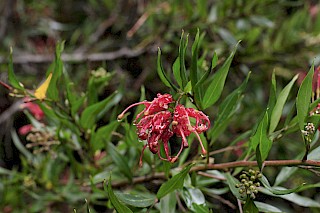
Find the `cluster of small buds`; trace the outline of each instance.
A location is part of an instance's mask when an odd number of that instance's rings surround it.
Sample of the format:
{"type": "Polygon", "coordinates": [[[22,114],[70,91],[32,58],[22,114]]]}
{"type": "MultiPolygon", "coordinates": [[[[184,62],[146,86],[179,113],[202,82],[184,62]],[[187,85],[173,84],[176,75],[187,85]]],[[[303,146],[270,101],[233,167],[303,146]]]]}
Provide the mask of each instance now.
{"type": "Polygon", "coordinates": [[[307,126],[306,124],[304,130],[302,130],[302,132],[304,136],[305,140],[307,143],[311,143],[312,140],[315,133],[315,129],[316,131],[314,124],[312,123],[307,123],[307,126]]]}
{"type": "Polygon", "coordinates": [[[118,116],[118,120],[122,119],[127,111],[131,108],[138,105],[143,105],[146,107],[135,117],[134,123],[137,127],[137,135],[140,140],[146,140],[147,144],[143,148],[139,164],[142,165],[142,159],[143,153],[146,147],[149,147],[150,151],[155,154],[158,154],[159,158],[170,162],[174,162],[177,160],[183,149],[189,146],[186,137],[193,133],[195,134],[201,146],[202,154],[206,154],[206,150],[203,145],[201,140],[199,134],[207,130],[210,126],[210,119],[202,112],[191,108],[187,108],[173,100],[172,96],[169,94],[157,94],[157,97],[152,101],[143,101],[131,105],[127,108],[118,116]],[[182,138],[181,148],[180,149],[176,156],[172,157],[170,153],[169,140],[174,134],[182,138]],[[161,141],[165,152],[166,158],[161,157],[159,149],[161,141]],[[192,124],[190,118],[195,118],[195,124],[192,124]]]}
{"type": "Polygon", "coordinates": [[[26,140],[30,142],[31,143],[26,144],[26,147],[30,149],[33,148],[37,148],[33,150],[33,153],[36,154],[47,151],[51,152],[53,154],[51,147],[54,145],[59,145],[60,143],[60,141],[56,140],[54,135],[50,132],[46,130],[40,129],[40,130],[33,128],[31,132],[27,135],[26,140]]]}
{"type": "Polygon", "coordinates": [[[235,185],[236,188],[239,188],[239,193],[243,196],[250,196],[250,198],[255,199],[256,195],[258,192],[257,186],[258,187],[260,187],[260,183],[258,179],[262,177],[262,174],[258,171],[251,169],[247,172],[248,171],[243,171],[243,172],[240,176],[240,181],[241,183],[235,185]]]}

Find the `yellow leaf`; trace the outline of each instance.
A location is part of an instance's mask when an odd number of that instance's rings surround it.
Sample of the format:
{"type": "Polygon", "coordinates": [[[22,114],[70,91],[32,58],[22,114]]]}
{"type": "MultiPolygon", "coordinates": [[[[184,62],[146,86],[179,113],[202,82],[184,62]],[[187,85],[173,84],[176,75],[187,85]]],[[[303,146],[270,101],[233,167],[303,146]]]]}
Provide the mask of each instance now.
{"type": "Polygon", "coordinates": [[[42,100],[46,98],[46,93],[52,77],[52,73],[50,73],[45,81],[35,90],[34,95],[37,99],[42,100]]]}

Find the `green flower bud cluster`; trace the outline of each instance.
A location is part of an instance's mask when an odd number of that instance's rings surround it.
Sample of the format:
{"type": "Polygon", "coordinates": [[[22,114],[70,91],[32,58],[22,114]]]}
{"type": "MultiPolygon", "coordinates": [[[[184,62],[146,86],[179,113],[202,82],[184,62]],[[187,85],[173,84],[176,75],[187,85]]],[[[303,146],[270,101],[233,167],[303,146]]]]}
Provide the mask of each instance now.
{"type": "Polygon", "coordinates": [[[240,176],[240,181],[241,183],[235,185],[236,188],[239,188],[239,193],[243,196],[250,196],[253,200],[258,192],[257,187],[260,187],[260,183],[258,179],[262,177],[262,174],[258,171],[251,169],[248,171],[243,171],[243,172],[240,176]]]}

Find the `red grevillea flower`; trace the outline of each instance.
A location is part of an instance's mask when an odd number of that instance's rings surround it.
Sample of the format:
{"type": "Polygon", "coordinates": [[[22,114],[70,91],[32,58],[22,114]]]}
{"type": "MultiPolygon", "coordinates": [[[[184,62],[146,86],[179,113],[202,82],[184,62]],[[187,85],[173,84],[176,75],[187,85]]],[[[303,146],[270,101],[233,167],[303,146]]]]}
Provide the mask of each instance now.
{"type": "Polygon", "coordinates": [[[118,117],[118,119],[122,119],[127,111],[131,108],[138,105],[144,105],[145,109],[137,115],[134,121],[137,127],[137,135],[140,140],[147,140],[147,144],[143,147],[141,156],[140,157],[140,166],[142,163],[142,158],[145,148],[148,147],[153,154],[158,154],[159,158],[170,162],[174,162],[177,160],[183,149],[189,146],[186,137],[193,133],[197,136],[201,146],[203,155],[207,153],[200,138],[199,134],[207,130],[210,126],[210,122],[207,116],[203,112],[190,108],[185,108],[183,105],[179,104],[174,108],[170,104],[175,102],[170,94],[157,94],[157,98],[150,102],[146,101],[139,102],[131,105],[122,112],[118,117]],[[170,154],[169,141],[174,134],[182,138],[181,147],[177,155],[173,158],[170,154]],[[162,158],[159,148],[162,141],[166,157],[167,158],[162,158]],[[193,118],[196,122],[191,122],[189,118],[193,118]]]}

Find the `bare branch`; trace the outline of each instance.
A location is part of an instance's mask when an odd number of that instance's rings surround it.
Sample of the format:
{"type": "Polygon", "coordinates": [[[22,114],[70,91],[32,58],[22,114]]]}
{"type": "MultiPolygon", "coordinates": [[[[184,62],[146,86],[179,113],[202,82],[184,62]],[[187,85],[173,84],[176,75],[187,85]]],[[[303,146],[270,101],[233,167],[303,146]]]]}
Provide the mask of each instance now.
{"type": "MultiPolygon", "coordinates": [[[[105,61],[114,60],[118,58],[128,58],[135,57],[140,55],[146,51],[145,49],[130,49],[126,47],[124,47],[120,49],[112,52],[98,53],[93,53],[89,54],[83,53],[70,53],[72,54],[63,53],[61,57],[63,61],[77,63],[85,61],[105,61]]],[[[54,55],[29,54],[22,54],[20,55],[14,55],[13,58],[13,63],[17,64],[34,63],[49,63],[53,61],[54,59],[54,55]]],[[[0,57],[0,64],[6,63],[8,62],[6,58],[4,57],[0,57]]]]}

